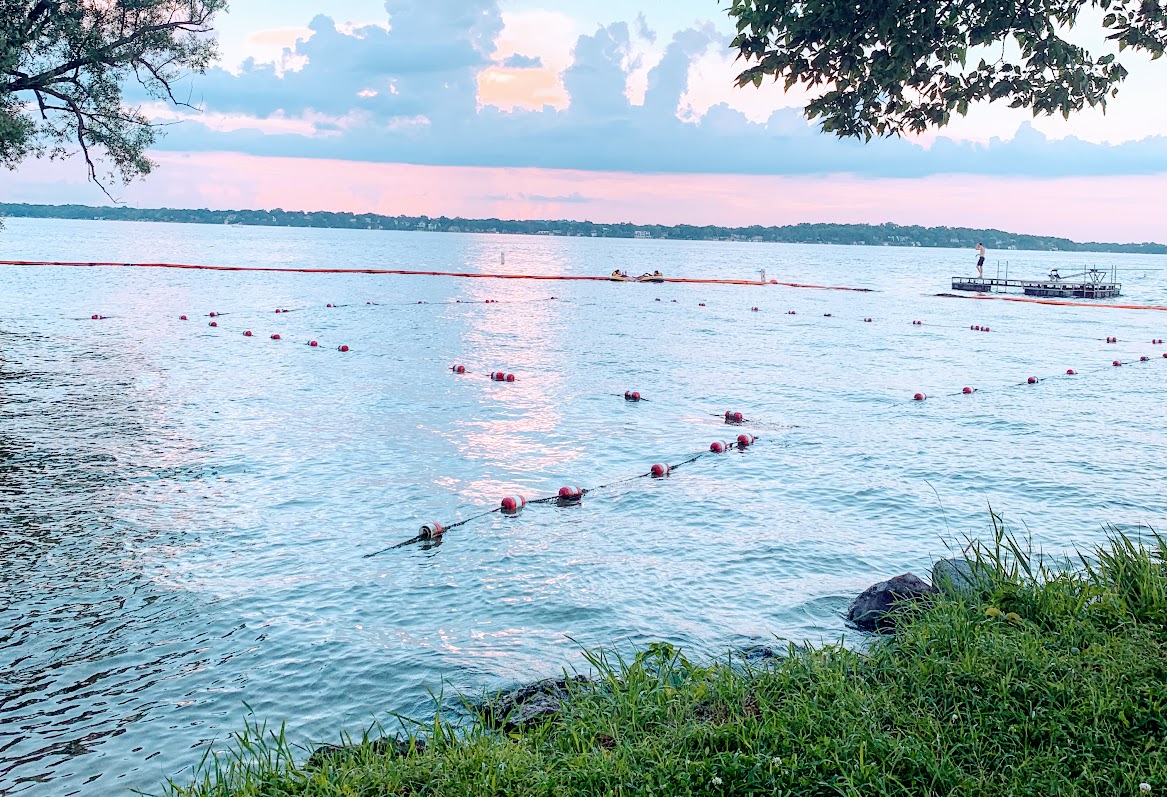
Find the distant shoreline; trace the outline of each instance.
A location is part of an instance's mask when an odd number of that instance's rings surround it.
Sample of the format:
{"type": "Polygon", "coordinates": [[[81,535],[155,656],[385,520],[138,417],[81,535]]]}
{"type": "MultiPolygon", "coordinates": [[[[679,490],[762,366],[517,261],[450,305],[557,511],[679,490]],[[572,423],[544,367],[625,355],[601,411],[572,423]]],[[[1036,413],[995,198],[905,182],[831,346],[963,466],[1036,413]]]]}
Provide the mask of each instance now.
{"type": "Polygon", "coordinates": [[[1124,243],[1076,242],[1069,239],[970,228],[906,226],[890,224],[810,224],[736,227],[679,225],[600,224],[587,221],[510,220],[339,213],[323,211],[168,209],[147,209],[113,206],[12,204],[0,203],[0,216],[15,218],[127,221],[343,229],[618,238],[918,247],[929,248],[972,248],[982,241],[990,250],[1012,250],[1140,254],[1167,254],[1167,245],[1156,243],[1124,243]]]}

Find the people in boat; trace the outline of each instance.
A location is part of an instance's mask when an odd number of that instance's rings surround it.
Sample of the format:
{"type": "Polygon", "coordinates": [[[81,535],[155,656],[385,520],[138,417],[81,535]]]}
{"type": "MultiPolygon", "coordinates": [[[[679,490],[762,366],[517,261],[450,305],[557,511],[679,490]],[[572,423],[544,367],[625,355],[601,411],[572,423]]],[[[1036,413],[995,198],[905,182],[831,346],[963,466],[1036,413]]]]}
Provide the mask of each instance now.
{"type": "Polygon", "coordinates": [[[628,274],[618,269],[613,271],[611,277],[614,279],[628,279],[628,274]]]}
{"type": "Polygon", "coordinates": [[[663,279],[663,274],[658,270],[652,273],[647,273],[643,274],[636,279],[639,281],[647,281],[657,279],[663,279]]]}

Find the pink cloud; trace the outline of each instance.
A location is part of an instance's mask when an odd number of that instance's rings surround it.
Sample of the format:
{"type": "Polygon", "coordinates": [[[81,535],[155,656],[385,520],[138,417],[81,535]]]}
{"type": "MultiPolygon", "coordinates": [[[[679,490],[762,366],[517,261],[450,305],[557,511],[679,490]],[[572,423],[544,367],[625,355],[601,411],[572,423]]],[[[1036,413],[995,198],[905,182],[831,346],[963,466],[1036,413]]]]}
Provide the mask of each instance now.
{"type": "MultiPolygon", "coordinates": [[[[594,221],[674,224],[775,225],[803,222],[882,223],[986,227],[1084,240],[1126,241],[1167,240],[1167,225],[1159,212],[1164,175],[1041,179],[958,175],[870,179],[847,175],[803,176],[641,174],[524,168],[467,168],[252,156],[232,153],[156,153],[160,167],[151,177],[124,190],[123,199],[136,206],[207,207],[214,209],[275,208],[440,216],[523,218],[574,218],[594,221]]],[[[104,196],[85,181],[76,163],[35,161],[6,179],[5,201],[103,203],[104,196]]]]}

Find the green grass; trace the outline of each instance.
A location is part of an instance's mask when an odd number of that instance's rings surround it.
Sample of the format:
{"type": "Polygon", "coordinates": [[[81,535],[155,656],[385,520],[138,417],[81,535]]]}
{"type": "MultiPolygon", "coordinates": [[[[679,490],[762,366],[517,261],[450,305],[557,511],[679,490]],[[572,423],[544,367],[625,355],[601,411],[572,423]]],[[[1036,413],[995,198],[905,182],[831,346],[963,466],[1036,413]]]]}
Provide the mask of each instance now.
{"type": "Polygon", "coordinates": [[[170,786],[171,795],[659,795],[1082,795],[1139,795],[1141,784],[1150,784],[1153,793],[1167,791],[1167,567],[1167,543],[1156,535],[1146,545],[1114,533],[1106,547],[1053,569],[1040,565],[999,530],[994,545],[973,550],[994,574],[975,595],[942,597],[909,613],[896,632],[859,651],[839,646],[790,650],[788,655],[756,669],[737,661],[698,666],[669,645],[654,645],[629,661],[601,654],[591,656],[598,682],[577,689],[562,720],[508,737],[479,724],[456,728],[439,718],[422,730],[430,743],[426,751],[403,758],[375,755],[366,744],[317,768],[305,767],[306,752],[292,750],[282,736],[254,726],[235,736],[229,749],[208,757],[194,786],[170,786]]]}

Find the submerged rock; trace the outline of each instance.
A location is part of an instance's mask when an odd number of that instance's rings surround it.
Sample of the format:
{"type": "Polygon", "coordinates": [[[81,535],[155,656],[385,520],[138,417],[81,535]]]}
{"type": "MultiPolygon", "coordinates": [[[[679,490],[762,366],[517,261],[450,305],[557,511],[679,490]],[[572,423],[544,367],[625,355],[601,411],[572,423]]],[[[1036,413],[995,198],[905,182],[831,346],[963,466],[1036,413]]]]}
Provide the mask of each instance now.
{"type": "Polygon", "coordinates": [[[847,619],[863,631],[890,630],[894,625],[894,616],[896,604],[902,601],[914,601],[924,596],[938,592],[935,588],[911,573],[904,573],[886,581],[875,584],[863,592],[853,601],[848,610],[847,619]]]}
{"type": "Polygon", "coordinates": [[[940,590],[951,594],[966,595],[979,591],[992,583],[990,566],[963,558],[940,559],[934,563],[932,570],[932,583],[940,590]]]}
{"type": "Polygon", "coordinates": [[[591,683],[584,675],[543,680],[509,692],[502,692],[486,700],[481,707],[482,716],[487,723],[494,727],[510,732],[548,721],[562,713],[562,705],[571,693],[571,687],[591,683]]]}
{"type": "Polygon", "coordinates": [[[755,645],[741,651],[742,658],[749,664],[755,664],[766,663],[786,657],[785,651],[779,651],[769,646],[759,645],[755,645]]]}
{"type": "MultiPolygon", "coordinates": [[[[427,746],[425,739],[419,738],[411,739],[390,738],[386,737],[371,741],[367,746],[368,750],[377,755],[403,757],[424,752],[427,746]]],[[[326,744],[316,748],[305,764],[307,768],[320,768],[328,761],[352,755],[362,748],[360,744],[344,745],[326,744]]]]}

